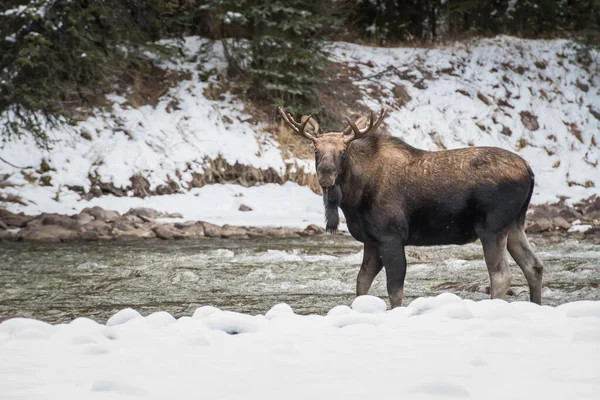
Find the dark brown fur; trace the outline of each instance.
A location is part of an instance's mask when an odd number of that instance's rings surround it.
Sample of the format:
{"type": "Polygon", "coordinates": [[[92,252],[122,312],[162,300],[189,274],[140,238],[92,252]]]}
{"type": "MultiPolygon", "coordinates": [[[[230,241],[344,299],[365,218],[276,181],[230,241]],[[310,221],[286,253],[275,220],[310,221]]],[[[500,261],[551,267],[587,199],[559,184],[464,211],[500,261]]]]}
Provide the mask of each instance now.
{"type": "Polygon", "coordinates": [[[357,280],[357,295],[366,294],[378,272],[385,267],[388,291],[392,308],[401,305],[406,268],[405,246],[460,244],[481,240],[490,277],[492,298],[504,298],[510,286],[510,275],[506,255],[507,249],[524,272],[530,287],[530,301],[541,303],[542,264],[532,251],[524,232],[525,217],[534,186],[534,175],[526,161],[514,153],[494,147],[479,147],[431,152],[417,149],[390,135],[374,134],[362,137],[358,133],[352,142],[344,132],[329,132],[310,139],[314,142],[317,174],[324,191],[325,212],[328,232],[335,231],[339,222],[338,207],[344,212],[349,230],[354,238],[364,243],[364,258],[357,280]]]}

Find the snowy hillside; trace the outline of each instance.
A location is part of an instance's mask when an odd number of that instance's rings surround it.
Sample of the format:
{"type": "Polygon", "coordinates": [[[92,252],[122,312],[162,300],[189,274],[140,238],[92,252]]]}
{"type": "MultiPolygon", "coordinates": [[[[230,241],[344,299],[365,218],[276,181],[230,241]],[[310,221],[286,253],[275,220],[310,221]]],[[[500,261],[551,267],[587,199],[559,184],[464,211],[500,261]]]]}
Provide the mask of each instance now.
{"type": "Polygon", "coordinates": [[[366,93],[365,102],[376,110],[381,102],[395,109],[408,93],[411,99],[403,108],[390,114],[386,121],[388,131],[415,146],[429,150],[474,146],[496,146],[515,151],[530,162],[536,175],[536,188],[533,199],[534,204],[557,201],[559,195],[577,199],[584,198],[600,191],[600,74],[592,74],[573,62],[575,51],[571,42],[560,40],[524,40],[508,37],[498,37],[493,39],[479,40],[438,49],[386,48],[369,48],[346,43],[337,43],[332,50],[338,61],[359,67],[365,78],[389,70],[380,76],[360,81],[366,93]]]}
{"type": "MultiPolygon", "coordinates": [[[[562,195],[577,200],[600,192],[600,76],[592,74],[573,61],[575,52],[571,42],[561,40],[537,41],[499,37],[432,49],[396,48],[375,48],[346,43],[333,43],[330,50],[334,60],[358,68],[362,77],[355,82],[362,90],[365,105],[377,111],[383,104],[390,109],[384,129],[417,147],[432,150],[478,145],[498,146],[516,151],[530,162],[537,177],[533,203],[554,202],[562,195]]],[[[132,107],[121,97],[113,95],[110,110],[96,110],[94,116],[74,127],[48,130],[49,136],[58,141],[51,150],[41,150],[28,138],[6,142],[0,152],[0,175],[9,174],[8,182],[19,186],[0,189],[6,194],[19,195],[25,204],[8,203],[9,210],[33,214],[41,212],[75,213],[88,205],[74,190],[89,192],[98,182],[122,189],[124,197],[104,196],[94,199],[94,204],[119,209],[127,207],[135,193],[131,177],[144,177],[151,192],[162,186],[185,193],[195,186],[195,175],[204,173],[211,160],[220,158],[231,165],[238,164],[275,172],[280,175],[299,165],[308,173],[314,168],[310,161],[284,160],[276,138],[266,131],[267,124],[256,122],[246,110],[244,103],[225,92],[217,101],[206,97],[213,78],[203,81],[192,62],[169,67],[192,72],[192,77],[167,92],[155,108],[150,106],[132,107]]],[[[321,200],[307,188],[289,183],[281,188],[281,193],[304,193],[297,200],[317,205],[321,200]]],[[[215,211],[214,217],[233,215],[240,203],[229,198],[238,194],[233,188],[222,202],[227,205],[215,211]]],[[[197,53],[202,40],[188,37],[186,44],[190,56],[197,53]]],[[[218,47],[210,64],[218,71],[226,67],[218,47]]],[[[196,217],[194,201],[187,201],[188,208],[176,210],[188,218],[196,217]]],[[[206,186],[194,190],[195,198],[214,195],[206,186]]],[[[254,213],[257,222],[269,213],[254,213]]],[[[309,220],[299,212],[296,223],[309,220]]],[[[255,188],[255,197],[260,198],[263,188],[255,188]]],[[[272,189],[265,189],[264,196],[273,196],[272,189]]]]}

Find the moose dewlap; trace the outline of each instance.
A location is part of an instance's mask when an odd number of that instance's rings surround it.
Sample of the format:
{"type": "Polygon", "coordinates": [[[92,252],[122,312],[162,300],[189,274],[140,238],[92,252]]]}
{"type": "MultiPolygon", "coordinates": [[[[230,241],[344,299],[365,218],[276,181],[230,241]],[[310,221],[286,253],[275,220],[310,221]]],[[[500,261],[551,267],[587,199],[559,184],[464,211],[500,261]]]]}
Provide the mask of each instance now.
{"type": "Polygon", "coordinates": [[[342,208],[351,236],[364,244],[364,257],[357,278],[357,296],[367,294],[376,275],[385,267],[388,293],[392,307],[401,306],[406,269],[405,245],[421,246],[470,243],[480,238],[491,282],[491,297],[504,299],[510,286],[510,272],[507,257],[507,250],[522,270],[529,284],[531,301],[541,304],[541,292],[543,265],[533,252],[524,231],[525,218],[534,186],[534,174],[526,161],[514,153],[496,147],[476,147],[439,151],[426,151],[415,148],[398,138],[376,132],[386,115],[383,109],[375,121],[372,111],[369,120],[362,118],[354,122],[348,119],[349,126],[340,132],[322,132],[317,121],[310,116],[303,116],[299,123],[279,109],[280,116],[292,129],[312,142],[315,150],[316,171],[323,193],[327,231],[334,232],[339,224],[338,208],[342,208]]]}

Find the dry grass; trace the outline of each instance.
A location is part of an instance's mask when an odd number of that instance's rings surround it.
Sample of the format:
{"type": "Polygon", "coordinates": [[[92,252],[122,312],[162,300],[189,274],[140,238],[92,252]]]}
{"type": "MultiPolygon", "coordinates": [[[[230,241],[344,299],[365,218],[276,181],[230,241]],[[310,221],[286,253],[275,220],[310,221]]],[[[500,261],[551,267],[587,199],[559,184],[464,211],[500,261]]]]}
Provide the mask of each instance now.
{"type": "Polygon", "coordinates": [[[12,194],[0,194],[0,204],[3,203],[16,203],[24,206],[28,206],[27,205],[20,196],[12,194]]]}
{"type": "Polygon", "coordinates": [[[303,168],[299,168],[296,164],[296,172],[291,172],[292,165],[289,165],[283,177],[285,181],[289,181],[294,182],[302,186],[306,186],[310,188],[313,192],[319,195],[323,195],[322,189],[318,181],[317,175],[313,173],[306,173],[303,168]]]}
{"type": "MultiPolygon", "coordinates": [[[[153,66],[146,72],[138,71],[128,71],[122,75],[116,83],[117,87],[116,93],[121,95],[127,99],[126,105],[136,108],[146,105],[156,106],[162,96],[166,94],[170,88],[174,87],[182,81],[192,79],[191,73],[186,71],[172,71],[153,66]]],[[[65,114],[69,117],[75,120],[82,121],[93,115],[93,109],[97,108],[108,110],[112,103],[107,100],[105,93],[97,92],[99,93],[86,93],[84,101],[79,97],[63,102],[62,104],[65,114]]]]}
{"type": "Polygon", "coordinates": [[[313,149],[308,140],[290,129],[281,120],[280,123],[268,128],[269,132],[274,133],[275,138],[279,144],[282,151],[283,159],[289,159],[293,158],[302,159],[313,159],[314,155],[313,149]]]}
{"type": "Polygon", "coordinates": [[[155,108],[158,103],[160,98],[167,93],[170,88],[174,87],[183,80],[188,80],[192,78],[190,72],[174,71],[169,71],[153,66],[148,73],[138,73],[134,75],[125,77],[120,84],[121,88],[127,90],[126,97],[129,104],[135,108],[146,105],[150,105],[155,108]]]}
{"type": "Polygon", "coordinates": [[[581,133],[581,131],[578,127],[576,123],[570,123],[564,122],[564,123],[567,127],[569,131],[579,142],[584,143],[581,133]]]}
{"type": "MultiPolygon", "coordinates": [[[[0,203],[17,203],[26,206],[27,204],[23,201],[21,197],[17,195],[8,193],[0,193],[0,203]]],[[[12,175],[8,174],[2,174],[0,177],[0,189],[3,189],[11,187],[17,187],[22,186],[8,181],[12,175]]]]}
{"type": "Polygon", "coordinates": [[[9,180],[11,177],[11,175],[9,174],[1,174],[0,177],[0,189],[4,189],[10,187],[18,187],[22,186],[9,181],[9,180]]]}

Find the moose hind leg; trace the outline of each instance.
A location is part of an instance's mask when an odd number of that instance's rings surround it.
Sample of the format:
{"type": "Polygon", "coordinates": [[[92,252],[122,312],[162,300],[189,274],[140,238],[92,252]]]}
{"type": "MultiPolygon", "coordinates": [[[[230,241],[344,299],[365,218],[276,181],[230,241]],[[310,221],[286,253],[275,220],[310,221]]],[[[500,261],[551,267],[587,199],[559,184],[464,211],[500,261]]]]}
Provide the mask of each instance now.
{"type": "Polygon", "coordinates": [[[483,248],[485,261],[488,269],[491,284],[490,289],[491,299],[505,299],[507,291],[510,289],[511,277],[506,251],[507,247],[507,231],[496,233],[489,233],[482,229],[478,234],[481,240],[483,248]]]}
{"type": "Polygon", "coordinates": [[[367,294],[371,286],[373,281],[382,268],[383,264],[377,247],[370,243],[365,242],[364,249],[363,260],[358,274],[356,290],[357,296],[359,296],[367,294]]]}
{"type": "Polygon", "coordinates": [[[541,305],[542,295],[541,296],[542,287],[543,264],[533,251],[524,231],[522,227],[515,224],[510,229],[508,233],[508,250],[512,257],[522,270],[528,283],[530,291],[530,301],[541,305]]]}
{"type": "Polygon", "coordinates": [[[393,308],[401,306],[403,297],[403,290],[407,267],[403,243],[399,239],[396,243],[396,241],[384,243],[380,248],[380,252],[386,272],[387,288],[391,306],[393,308]]]}

